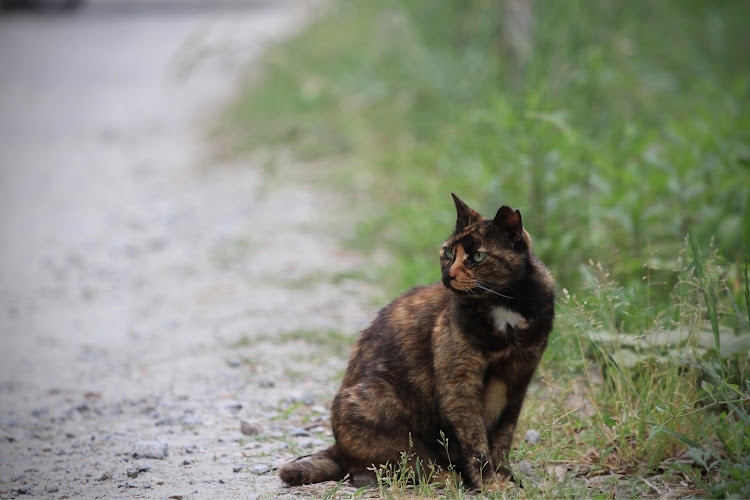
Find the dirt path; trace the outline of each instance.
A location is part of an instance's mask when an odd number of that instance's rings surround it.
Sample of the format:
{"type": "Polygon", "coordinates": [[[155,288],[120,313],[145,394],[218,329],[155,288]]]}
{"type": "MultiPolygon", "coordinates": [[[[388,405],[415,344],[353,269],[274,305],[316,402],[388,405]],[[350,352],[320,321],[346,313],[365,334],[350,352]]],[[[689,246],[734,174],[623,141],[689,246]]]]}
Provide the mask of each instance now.
{"type": "Polygon", "coordinates": [[[344,371],[350,338],[372,317],[371,294],[363,283],[345,277],[364,263],[340,248],[338,237],[349,228],[337,202],[295,175],[296,183],[272,181],[250,160],[233,165],[213,165],[205,138],[220,106],[229,100],[243,70],[271,42],[290,33],[304,20],[310,2],[251,2],[244,9],[225,1],[219,9],[169,7],[176,2],[125,4],[104,0],[72,16],[32,16],[22,14],[0,18],[0,449],[0,499],[26,495],[41,498],[271,498],[301,493],[320,494],[321,489],[285,491],[269,470],[280,459],[323,446],[329,435],[326,408],[344,371]],[[140,441],[166,443],[166,458],[136,458],[133,453],[162,454],[164,444],[138,445],[140,441]]]}

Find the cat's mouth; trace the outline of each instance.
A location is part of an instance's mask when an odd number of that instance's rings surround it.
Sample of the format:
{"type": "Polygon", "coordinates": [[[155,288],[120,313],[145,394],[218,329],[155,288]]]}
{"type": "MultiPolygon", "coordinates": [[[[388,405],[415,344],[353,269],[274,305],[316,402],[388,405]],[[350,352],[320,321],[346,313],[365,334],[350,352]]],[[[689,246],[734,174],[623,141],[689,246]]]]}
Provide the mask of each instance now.
{"type": "Polygon", "coordinates": [[[452,278],[446,275],[442,280],[445,287],[452,291],[456,293],[463,294],[468,294],[473,292],[475,287],[473,283],[468,283],[458,279],[452,278]]]}

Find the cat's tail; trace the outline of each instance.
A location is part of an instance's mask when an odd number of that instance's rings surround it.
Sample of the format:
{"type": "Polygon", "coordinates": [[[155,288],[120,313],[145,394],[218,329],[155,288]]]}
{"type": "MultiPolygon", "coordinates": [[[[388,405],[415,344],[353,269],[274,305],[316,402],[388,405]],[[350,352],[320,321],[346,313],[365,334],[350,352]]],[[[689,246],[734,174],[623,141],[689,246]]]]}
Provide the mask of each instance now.
{"type": "Polygon", "coordinates": [[[337,454],[334,446],[314,454],[300,457],[279,467],[278,474],[281,479],[286,485],[291,486],[321,482],[326,481],[338,481],[344,478],[346,474],[344,467],[339,463],[337,454]]]}

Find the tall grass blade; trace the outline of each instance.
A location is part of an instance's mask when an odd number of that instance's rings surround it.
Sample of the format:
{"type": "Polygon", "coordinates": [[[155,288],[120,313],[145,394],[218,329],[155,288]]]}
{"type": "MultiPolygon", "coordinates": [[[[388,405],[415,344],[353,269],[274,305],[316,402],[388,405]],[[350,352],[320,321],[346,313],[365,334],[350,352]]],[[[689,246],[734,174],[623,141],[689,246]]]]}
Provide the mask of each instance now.
{"type": "Polygon", "coordinates": [[[747,323],[750,324],[750,277],[748,259],[748,250],[747,247],[745,251],[744,262],[744,287],[745,303],[747,311],[747,323]]]}
{"type": "Polygon", "coordinates": [[[716,350],[720,352],[720,343],[721,345],[718,319],[717,300],[712,279],[710,273],[706,273],[705,264],[704,260],[698,245],[691,233],[688,233],[688,238],[693,258],[694,266],[706,307],[706,311],[710,320],[716,350]]]}

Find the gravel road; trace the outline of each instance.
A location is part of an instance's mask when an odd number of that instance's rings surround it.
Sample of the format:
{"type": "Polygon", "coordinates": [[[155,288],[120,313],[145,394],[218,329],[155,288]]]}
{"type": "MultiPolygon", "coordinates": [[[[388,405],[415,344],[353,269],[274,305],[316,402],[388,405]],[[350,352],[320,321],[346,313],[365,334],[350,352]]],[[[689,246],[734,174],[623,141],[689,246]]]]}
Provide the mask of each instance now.
{"type": "Polygon", "coordinates": [[[272,470],[281,460],[322,447],[330,438],[327,409],[345,368],[349,342],[373,315],[372,291],[362,282],[346,277],[365,263],[338,243],[351,225],[338,198],[322,192],[309,168],[282,164],[271,177],[252,159],[217,162],[208,133],[242,81],[260,68],[254,63],[265,47],[295,31],[309,17],[312,3],[302,0],[265,2],[93,1],[75,13],[15,13],[0,18],[0,451],[0,498],[264,498],[318,496],[331,485],[284,490],[272,470]]]}

